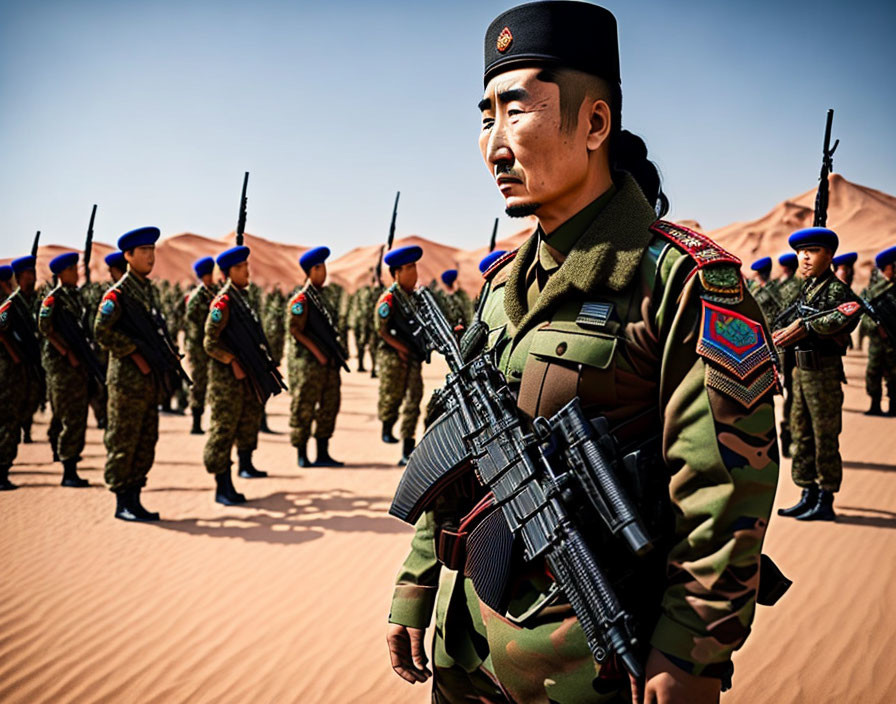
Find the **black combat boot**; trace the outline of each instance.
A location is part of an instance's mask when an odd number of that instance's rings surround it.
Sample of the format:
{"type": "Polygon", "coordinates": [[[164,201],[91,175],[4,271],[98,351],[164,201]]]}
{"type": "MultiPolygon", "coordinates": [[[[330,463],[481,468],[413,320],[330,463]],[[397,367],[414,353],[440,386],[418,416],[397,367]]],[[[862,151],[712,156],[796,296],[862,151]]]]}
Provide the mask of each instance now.
{"type": "Polygon", "coordinates": [[[203,413],[203,409],[199,408],[192,408],[192,417],[193,421],[192,426],[190,433],[196,435],[200,435],[205,434],[201,426],[201,421],[203,413]]]}
{"type": "Polygon", "coordinates": [[[239,476],[246,479],[257,478],[264,478],[268,476],[265,471],[257,470],[252,463],[252,458],[253,450],[237,450],[239,462],[239,476]]]}
{"type": "Polygon", "coordinates": [[[31,421],[26,422],[28,423],[22,425],[22,442],[25,444],[30,444],[33,442],[31,434],[31,429],[32,425],[31,421]]]}
{"type": "Polygon", "coordinates": [[[0,468],[0,491],[10,491],[19,488],[9,480],[9,476],[10,465],[2,465],[0,468]]]}
{"type": "Polygon", "coordinates": [[[274,431],[271,430],[268,424],[266,411],[263,411],[261,421],[259,428],[259,432],[262,432],[268,434],[274,434],[274,431]]]}
{"type": "Polygon", "coordinates": [[[389,444],[396,444],[400,441],[393,436],[392,432],[394,423],[390,423],[384,422],[382,428],[382,442],[389,444]]]}
{"type": "Polygon", "coordinates": [[[63,460],[63,477],[60,486],[67,487],[81,488],[89,486],[89,482],[78,475],[77,468],[77,459],[63,460]]]}
{"type": "Polygon", "coordinates": [[[869,416],[883,416],[884,414],[881,407],[881,397],[871,397],[871,404],[869,410],[864,413],[864,415],[869,416]]]}
{"type": "Polygon", "coordinates": [[[808,511],[796,516],[797,520],[808,521],[836,521],[836,515],[833,509],[833,504],[834,492],[822,489],[818,493],[818,498],[816,504],[808,511]]]}
{"type": "Polygon", "coordinates": [[[357,371],[360,372],[365,372],[367,371],[364,366],[363,356],[363,352],[359,354],[357,371]]]}
{"type": "Polygon", "coordinates": [[[115,518],[127,521],[138,522],[150,522],[159,520],[159,514],[154,512],[147,511],[142,505],[140,501],[140,488],[135,488],[116,492],[116,505],[115,518]]]}
{"type": "Polygon", "coordinates": [[[303,441],[297,448],[297,463],[299,467],[310,467],[313,463],[309,459],[307,455],[307,443],[303,441]]]}
{"type": "Polygon", "coordinates": [[[54,462],[58,462],[60,461],[60,457],[53,441],[50,442],[52,449],[52,461],[54,462]]]}
{"type": "Polygon", "coordinates": [[[782,509],[778,509],[778,516],[796,517],[805,512],[811,509],[817,504],[819,492],[818,486],[814,484],[811,486],[803,489],[800,500],[793,507],[782,509]]]}
{"type": "Polygon", "coordinates": [[[223,472],[215,475],[216,485],[215,501],[226,506],[238,505],[246,502],[246,497],[234,488],[229,468],[223,472]]]}
{"type": "Polygon", "coordinates": [[[317,457],[314,466],[323,467],[340,467],[344,466],[344,463],[334,459],[329,455],[328,448],[328,438],[317,438],[317,457]]]}
{"type": "Polygon", "coordinates": [[[399,462],[399,466],[406,466],[409,460],[410,456],[413,451],[415,447],[415,438],[404,438],[403,441],[403,450],[402,448],[403,456],[399,462]]]}

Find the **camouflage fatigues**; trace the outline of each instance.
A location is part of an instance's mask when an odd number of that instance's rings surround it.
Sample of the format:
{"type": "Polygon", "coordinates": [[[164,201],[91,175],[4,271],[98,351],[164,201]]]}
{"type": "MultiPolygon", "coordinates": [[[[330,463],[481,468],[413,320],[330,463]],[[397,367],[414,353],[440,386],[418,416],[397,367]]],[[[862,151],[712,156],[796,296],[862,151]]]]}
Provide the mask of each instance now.
{"type": "MultiPolygon", "coordinates": [[[[84,304],[84,327],[88,335],[93,339],[93,323],[102,297],[110,285],[97,282],[83,284],[80,290],[81,297],[84,304]]],[[[107,396],[106,386],[90,382],[88,389],[90,406],[93,410],[94,416],[98,422],[105,423],[107,396]]],[[[97,356],[104,367],[108,366],[108,353],[97,345],[97,356]]]]}
{"type": "MultiPolygon", "coordinates": [[[[789,350],[779,350],[779,357],[783,379],[784,393],[780,440],[782,452],[786,456],[791,456],[790,448],[791,442],[790,419],[793,401],[793,376],[794,366],[793,349],[789,350]]],[[[785,279],[777,279],[775,291],[780,302],[780,314],[796,301],[799,296],[801,288],[801,280],[794,275],[785,279]]],[[[770,327],[775,328],[775,320],[768,320],[770,327]]]]}
{"type": "MultiPolygon", "coordinates": [[[[891,405],[896,402],[896,342],[885,337],[875,322],[866,314],[860,323],[865,336],[869,338],[868,359],[865,378],[867,394],[873,399],[881,400],[883,393],[883,381],[886,380],[887,392],[891,405]]],[[[871,300],[885,293],[891,296],[896,296],[896,284],[880,276],[877,281],[862,292],[862,299],[871,300]]]]}
{"type": "Polygon", "coordinates": [[[377,285],[366,285],[358,289],[352,297],[349,306],[349,325],[353,332],[356,344],[359,366],[363,366],[365,350],[369,350],[371,361],[375,370],[376,329],[374,325],[374,313],[377,301],[382,291],[382,287],[377,285]]]}
{"type": "Polygon", "coordinates": [[[793,440],[792,478],[795,484],[804,488],[816,484],[822,489],[834,492],[839,491],[842,475],[842,463],[839,451],[839,434],[841,429],[843,394],[841,383],[845,381],[842,359],[850,333],[860,322],[861,308],[852,291],[829,271],[820,276],[807,279],[803,282],[800,299],[805,311],[816,310],[822,315],[809,320],[806,312],[801,313],[808,335],[794,345],[795,367],[793,375],[793,402],[790,418],[790,429],[793,440]]]}
{"type": "Polygon", "coordinates": [[[211,409],[211,425],[203,456],[207,471],[213,475],[229,471],[231,464],[231,449],[235,443],[239,452],[255,450],[263,411],[263,407],[248,378],[237,380],[230,364],[236,355],[223,344],[221,335],[229,320],[229,299],[245,295],[228,279],[224,286],[214,299],[205,323],[204,349],[210,358],[208,396],[211,409]]]}
{"type": "MultiPolygon", "coordinates": [[[[376,361],[379,379],[378,416],[382,423],[392,425],[401,417],[400,434],[401,439],[411,439],[416,437],[416,428],[420,414],[420,405],[423,395],[422,362],[411,357],[408,362],[403,362],[396,351],[380,335],[377,340],[376,361]]],[[[394,282],[380,297],[376,304],[375,323],[378,332],[388,329],[392,316],[401,315],[394,302],[392,297],[403,296],[409,305],[413,305],[412,299],[394,282]]]]}
{"type": "Polygon", "coordinates": [[[279,366],[283,358],[286,334],[286,325],[284,319],[283,310],[285,303],[285,296],[277,286],[273,291],[266,296],[264,306],[262,321],[264,332],[270,347],[272,359],[279,366]]]}
{"type": "Polygon", "coordinates": [[[189,393],[189,402],[190,408],[196,411],[202,411],[205,407],[208,378],[209,357],[204,348],[205,326],[211,304],[215,295],[214,291],[200,282],[187,296],[185,315],[185,343],[190,369],[190,377],[193,383],[189,393]]]}
{"type": "MultiPolygon", "coordinates": [[[[308,308],[311,304],[303,291],[313,284],[309,284],[291,298],[286,313],[289,334],[289,358],[288,362],[289,386],[292,395],[290,410],[291,444],[296,447],[304,446],[311,434],[311,425],[315,422],[314,437],[318,439],[329,439],[333,434],[341,400],[341,388],[340,368],[337,361],[331,359],[325,367],[321,365],[310,350],[297,340],[295,335],[305,330],[308,317],[308,308]]],[[[325,286],[321,297],[333,320],[337,320],[337,313],[332,307],[325,286]]]]}
{"type": "Polygon", "coordinates": [[[126,296],[135,301],[149,312],[158,311],[156,296],[152,283],[129,271],[105,293],[96,315],[94,326],[95,340],[110,354],[106,378],[108,391],[107,420],[104,441],[107,452],[105,468],[105,480],[111,491],[118,493],[144,487],[147,475],[153,464],[155,448],[158,438],[158,405],[161,399],[161,386],[154,372],[144,375],[130,355],[138,350],[136,343],[115,326],[122,314],[119,296],[126,296]]]}
{"type": "Polygon", "coordinates": [[[772,326],[777,316],[780,312],[782,308],[781,303],[776,291],[777,287],[776,282],[770,281],[765,284],[761,284],[757,281],[752,279],[747,282],[749,290],[757,304],[759,305],[768,326],[772,326]]]}
{"type": "Polygon", "coordinates": [[[63,356],[49,340],[49,336],[54,333],[54,323],[58,310],[62,309],[76,320],[81,321],[83,317],[83,309],[77,288],[64,286],[60,284],[44,298],[38,317],[38,329],[43,336],[42,345],[42,361],[47,374],[47,384],[54,422],[58,424],[58,431],[54,429],[51,441],[61,461],[78,460],[84,447],[87,421],[89,377],[85,364],[73,367],[68,358],[63,356]]]}
{"type": "MultiPolygon", "coordinates": [[[[44,378],[34,383],[29,383],[23,390],[26,396],[26,408],[23,420],[22,427],[29,432],[33,422],[33,417],[46,402],[47,398],[47,389],[44,378]]],[[[17,288],[11,296],[21,304],[23,313],[26,309],[32,320],[36,321],[43,296],[40,294],[49,292],[49,288],[46,284],[29,293],[17,288]]]]}
{"type": "MultiPolygon", "coordinates": [[[[538,232],[491,274],[482,315],[490,330],[488,346],[499,352],[499,362],[525,416],[550,415],[577,394],[587,414],[605,417],[622,448],[641,447],[653,458],[650,489],[640,501],[645,519],[662,538],[656,556],[642,565],[642,577],[617,590],[624,605],[636,614],[643,647],[654,646],[691,674],[724,678],[729,671],[731,654],[747,638],[755,609],[761,547],[777,483],[778,458],[772,399],[775,385],[768,334],[760,309],[744,289],[737,262],[701,235],[655,220],[655,213],[631,178],[625,175],[619,185],[542,241],[538,232]],[[595,318],[587,304],[609,304],[608,316],[595,318]]],[[[496,675],[513,702],[585,703],[630,700],[628,676],[596,664],[571,609],[562,599],[542,609],[550,582],[541,564],[516,565],[509,612],[499,615],[477,599],[463,573],[448,572],[437,594],[434,663],[437,680],[442,667],[457,673],[484,670],[496,675]]],[[[431,616],[440,570],[432,533],[422,520],[396,586],[390,621],[424,628],[431,616]]],[[[432,515],[438,531],[443,522],[441,508],[432,515]]],[[[446,519],[456,519],[448,498],[446,519]]]]}
{"type": "Polygon", "coordinates": [[[13,302],[10,295],[0,306],[0,467],[7,467],[13,465],[21,435],[21,428],[27,412],[27,394],[22,392],[31,384],[37,382],[31,379],[33,373],[24,362],[23,351],[9,333],[13,302]],[[19,361],[14,361],[11,349],[19,361]]]}

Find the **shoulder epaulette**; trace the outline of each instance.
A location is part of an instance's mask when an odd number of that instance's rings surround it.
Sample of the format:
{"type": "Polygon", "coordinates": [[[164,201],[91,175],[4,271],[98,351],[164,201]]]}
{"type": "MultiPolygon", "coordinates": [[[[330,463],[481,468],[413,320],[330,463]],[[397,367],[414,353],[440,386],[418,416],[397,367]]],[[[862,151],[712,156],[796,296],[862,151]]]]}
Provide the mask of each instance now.
{"type": "Polygon", "coordinates": [[[482,274],[484,279],[488,279],[506,264],[516,258],[518,251],[518,248],[504,254],[500,257],[487,269],[482,274]]]}
{"type": "Polygon", "coordinates": [[[739,302],[743,297],[743,278],[740,272],[741,260],[733,254],[724,249],[707,236],[683,226],[660,219],[651,226],[652,231],[682,248],[696,263],[695,271],[698,275],[704,291],[703,298],[713,301],[723,303],[739,302]]]}

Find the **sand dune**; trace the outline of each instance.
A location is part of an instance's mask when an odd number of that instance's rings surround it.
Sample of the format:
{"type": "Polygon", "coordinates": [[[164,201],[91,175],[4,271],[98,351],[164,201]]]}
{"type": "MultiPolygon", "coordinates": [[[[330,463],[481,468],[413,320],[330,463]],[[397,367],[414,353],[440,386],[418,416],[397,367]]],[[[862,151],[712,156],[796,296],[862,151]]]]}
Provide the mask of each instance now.
{"type": "MultiPolygon", "coordinates": [[[[212,502],[212,483],[200,463],[204,438],[188,435],[189,419],[163,415],[156,463],[145,492],[146,503],[166,519],[158,525],[129,525],[112,519],[113,497],[101,486],[104,455],[100,431],[90,427],[83,466],[93,488],[63,491],[46,442],[23,446],[11,476],[22,488],[0,496],[0,701],[10,704],[105,702],[282,703],[343,702],[421,704],[430,700],[427,688],[398,680],[389,667],[383,636],[392,581],[407,548],[411,530],[386,513],[401,470],[394,466],[398,449],[381,444],[375,412],[376,382],[365,375],[345,375],[343,408],[332,445],[333,455],[350,462],[345,469],[297,469],[287,434],[261,436],[256,464],[272,473],[268,480],[235,480],[252,501],[242,508],[225,508],[212,502]]],[[[896,465],[896,419],[864,417],[864,354],[852,353],[849,358],[843,450],[846,469],[838,524],[813,525],[772,517],[766,549],[795,584],[776,608],[759,608],[751,639],[736,657],[735,688],[721,699],[726,704],[883,703],[894,701],[896,619],[891,565],[896,561],[896,465]]],[[[287,430],[288,396],[280,395],[269,405],[273,429],[287,430]]],[[[784,463],[776,506],[789,505],[797,496],[784,463]]],[[[445,372],[437,362],[426,369],[425,384],[430,391],[445,372]]],[[[37,440],[45,437],[46,415],[34,429],[37,440]]]]}

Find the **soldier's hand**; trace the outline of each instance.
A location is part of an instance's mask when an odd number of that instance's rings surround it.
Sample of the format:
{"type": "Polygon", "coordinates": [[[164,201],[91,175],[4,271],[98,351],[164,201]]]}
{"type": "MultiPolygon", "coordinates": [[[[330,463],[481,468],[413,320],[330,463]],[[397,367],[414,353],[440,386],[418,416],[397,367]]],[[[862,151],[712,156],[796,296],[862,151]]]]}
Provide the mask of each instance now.
{"type": "Polygon", "coordinates": [[[144,375],[149,375],[151,370],[148,364],[143,356],[138,352],[134,352],[131,356],[136,365],[140,371],[144,375]]]}
{"type": "Polygon", "coordinates": [[[400,348],[396,348],[397,353],[401,361],[406,364],[409,362],[409,354],[407,350],[400,348]]]}
{"type": "Polygon", "coordinates": [[[659,651],[653,647],[648,659],[644,684],[640,684],[632,679],[632,704],[716,704],[720,701],[721,683],[719,679],[691,675],[675,665],[659,651]]]}
{"type": "Polygon", "coordinates": [[[426,681],[433,674],[427,667],[428,662],[424,647],[425,629],[411,628],[396,624],[389,624],[387,630],[387,639],[393,670],[401,677],[412,684],[426,681]]]}
{"type": "Polygon", "coordinates": [[[773,333],[772,338],[774,345],[778,347],[788,347],[803,338],[808,334],[807,330],[802,321],[798,319],[786,327],[778,330],[773,333]]]}
{"type": "Polygon", "coordinates": [[[237,380],[241,380],[246,378],[246,374],[242,367],[235,357],[231,362],[232,371],[234,375],[237,380]]]}
{"type": "Polygon", "coordinates": [[[328,362],[328,358],[320,352],[315,352],[315,356],[318,362],[322,366],[327,366],[328,362]]]}
{"type": "Polygon", "coordinates": [[[68,361],[73,368],[76,368],[81,365],[77,357],[71,349],[68,349],[66,355],[68,361]]]}

